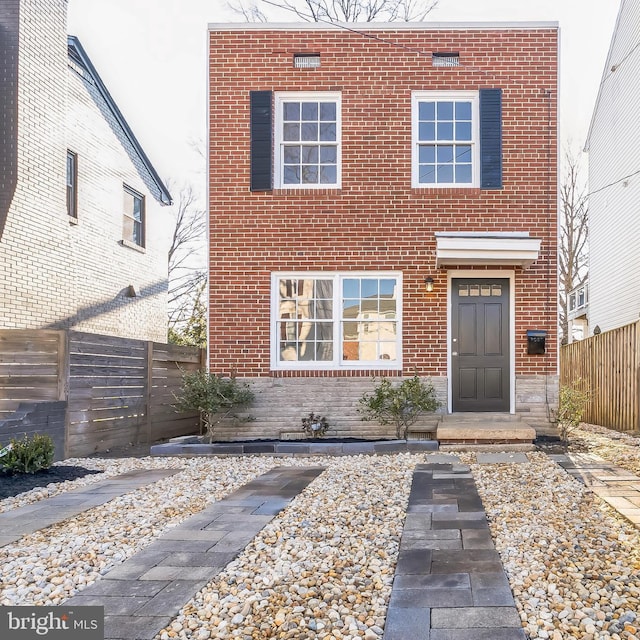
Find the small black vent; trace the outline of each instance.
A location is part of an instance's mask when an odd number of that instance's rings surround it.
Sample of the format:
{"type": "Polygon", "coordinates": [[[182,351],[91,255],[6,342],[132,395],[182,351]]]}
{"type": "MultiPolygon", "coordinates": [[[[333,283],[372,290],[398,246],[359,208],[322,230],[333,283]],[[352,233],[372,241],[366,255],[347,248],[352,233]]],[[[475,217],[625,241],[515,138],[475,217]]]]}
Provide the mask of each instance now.
{"type": "Polygon", "coordinates": [[[456,67],[460,65],[459,54],[458,52],[432,52],[432,67],[456,67]]]}

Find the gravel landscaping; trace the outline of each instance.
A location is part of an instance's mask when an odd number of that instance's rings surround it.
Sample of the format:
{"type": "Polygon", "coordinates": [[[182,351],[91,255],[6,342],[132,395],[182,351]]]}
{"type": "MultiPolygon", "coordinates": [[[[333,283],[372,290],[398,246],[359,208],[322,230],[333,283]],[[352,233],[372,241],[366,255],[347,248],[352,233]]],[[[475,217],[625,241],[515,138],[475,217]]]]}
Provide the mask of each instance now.
{"type": "MultiPolygon", "coordinates": [[[[127,494],[0,549],[0,604],[59,604],[150,543],[165,531],[274,466],[323,466],[327,468],[254,538],[245,550],[187,604],[171,625],[157,636],[158,640],[224,638],[381,639],[414,465],[430,461],[432,454],[403,454],[368,456],[278,458],[274,457],[73,459],[63,463],[103,472],[42,487],[0,501],[0,513],[134,469],[183,469],[179,473],[127,494]]],[[[493,539],[507,572],[524,628],[530,638],[632,639],[640,637],[640,532],[541,452],[530,452],[526,464],[477,464],[474,452],[457,454],[462,463],[469,464],[486,510],[493,539]]],[[[586,425],[573,435],[581,451],[586,449],[635,473],[640,473],[639,440],[586,425]]]]}

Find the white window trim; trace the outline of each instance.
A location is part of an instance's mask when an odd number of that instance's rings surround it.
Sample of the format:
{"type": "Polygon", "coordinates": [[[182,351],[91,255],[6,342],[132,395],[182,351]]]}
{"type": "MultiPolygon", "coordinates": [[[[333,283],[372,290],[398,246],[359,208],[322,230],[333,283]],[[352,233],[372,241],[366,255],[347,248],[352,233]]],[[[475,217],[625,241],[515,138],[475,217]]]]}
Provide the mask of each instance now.
{"type": "Polygon", "coordinates": [[[315,271],[311,272],[294,271],[290,272],[272,272],[271,277],[270,312],[270,365],[272,370],[322,371],[365,370],[402,370],[403,323],[402,296],[403,281],[401,272],[385,271],[363,271],[351,272],[347,271],[331,272],[315,271]],[[342,316],[333,318],[334,330],[334,358],[332,362],[286,361],[280,361],[278,357],[279,341],[278,327],[279,297],[278,281],[283,278],[291,278],[298,279],[307,278],[334,279],[334,309],[341,309],[341,287],[337,285],[345,278],[368,278],[394,278],[397,282],[396,315],[397,332],[396,337],[396,345],[398,357],[397,361],[383,360],[361,362],[347,361],[348,364],[341,360],[342,352],[340,338],[335,336],[341,336],[342,316]]]}
{"type": "Polygon", "coordinates": [[[480,182],[479,101],[479,91],[412,91],[412,187],[422,189],[463,188],[479,188],[480,182]],[[431,183],[427,184],[419,182],[418,126],[419,102],[427,100],[443,101],[448,100],[470,100],[472,104],[472,183],[431,183]]]}
{"type": "Polygon", "coordinates": [[[341,92],[276,92],[275,97],[274,151],[274,188],[279,189],[341,189],[342,163],[342,141],[341,134],[342,128],[341,105],[341,92]],[[337,174],[336,183],[326,184],[283,184],[282,168],[284,160],[283,155],[283,142],[282,138],[283,124],[283,112],[282,103],[288,100],[302,101],[306,100],[324,102],[336,102],[336,116],[337,174]]]}

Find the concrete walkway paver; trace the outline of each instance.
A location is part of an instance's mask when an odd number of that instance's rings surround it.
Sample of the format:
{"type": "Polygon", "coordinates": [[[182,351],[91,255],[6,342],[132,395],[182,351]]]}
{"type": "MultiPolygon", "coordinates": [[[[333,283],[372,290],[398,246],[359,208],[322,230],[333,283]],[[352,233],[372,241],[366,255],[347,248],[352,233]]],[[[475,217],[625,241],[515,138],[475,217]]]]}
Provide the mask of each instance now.
{"type": "Polygon", "coordinates": [[[323,471],[323,467],[277,467],[246,484],[223,500],[217,502],[168,531],[147,547],[107,573],[104,577],[65,602],[66,606],[98,605],[105,608],[105,640],[149,640],[170,623],[184,605],[242,551],[245,547],[270,520],[289,504],[292,499],[323,471]]]}
{"type": "Polygon", "coordinates": [[[177,473],[181,469],[158,469],[154,470],[134,470],[76,490],[69,491],[37,502],[0,513],[0,547],[10,544],[31,533],[73,517],[89,509],[102,505],[117,497],[177,473]]]}
{"type": "Polygon", "coordinates": [[[581,482],[598,496],[631,522],[635,527],[640,529],[640,477],[633,474],[593,454],[568,453],[548,456],[555,461],[568,473],[581,482]]]}
{"type": "MultiPolygon", "coordinates": [[[[415,470],[385,627],[384,640],[524,640],[525,636],[506,575],[499,556],[494,547],[483,506],[468,466],[459,464],[456,457],[450,456],[452,461],[418,465],[415,470]]],[[[513,460],[513,453],[506,459],[489,458],[486,462],[524,462],[518,457],[513,460]]]]}

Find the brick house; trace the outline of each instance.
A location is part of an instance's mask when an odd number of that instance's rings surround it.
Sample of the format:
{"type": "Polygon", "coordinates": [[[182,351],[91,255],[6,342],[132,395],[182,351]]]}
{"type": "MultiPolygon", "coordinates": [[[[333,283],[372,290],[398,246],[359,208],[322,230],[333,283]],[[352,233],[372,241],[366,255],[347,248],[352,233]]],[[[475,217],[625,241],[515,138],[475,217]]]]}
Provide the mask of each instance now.
{"type": "Polygon", "coordinates": [[[544,421],[557,394],[557,155],[558,29],[555,23],[444,24],[416,23],[327,25],[309,24],[209,24],[210,367],[212,371],[230,372],[251,381],[257,393],[253,422],[223,430],[222,437],[271,436],[295,426],[308,411],[325,413],[342,435],[380,435],[380,429],[358,421],[357,399],[372,386],[372,376],[431,378],[446,413],[479,412],[517,414],[544,421]]]}
{"type": "Polygon", "coordinates": [[[66,0],[5,0],[0,7],[0,132],[3,142],[0,157],[0,329],[73,328],[80,331],[167,342],[167,231],[169,194],[77,38],[67,36],[66,0]]]}

